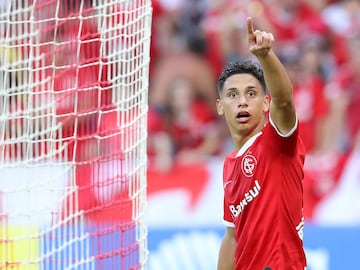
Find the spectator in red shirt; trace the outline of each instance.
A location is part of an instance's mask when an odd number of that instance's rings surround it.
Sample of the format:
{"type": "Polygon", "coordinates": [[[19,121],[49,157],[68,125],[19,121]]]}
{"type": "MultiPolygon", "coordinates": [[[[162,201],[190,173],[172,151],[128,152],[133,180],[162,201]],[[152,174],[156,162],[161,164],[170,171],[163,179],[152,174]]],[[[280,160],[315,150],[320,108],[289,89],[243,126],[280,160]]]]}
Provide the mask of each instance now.
{"type": "Polygon", "coordinates": [[[337,65],[342,65],[346,61],[347,55],[347,38],[355,33],[360,31],[360,2],[357,0],[341,0],[339,1],[332,1],[321,11],[321,15],[323,19],[331,34],[330,39],[332,52],[337,65]]]}
{"type": "MultiPolygon", "coordinates": [[[[155,144],[152,149],[159,152],[156,154],[166,154],[166,156],[172,158],[172,162],[176,164],[181,164],[202,163],[211,156],[217,154],[221,147],[221,133],[219,132],[218,119],[206,100],[201,97],[200,93],[193,84],[193,81],[188,78],[179,76],[172,81],[168,86],[166,90],[165,101],[162,111],[162,118],[165,122],[165,126],[157,132],[150,135],[151,141],[153,144],[161,138],[161,144],[157,146],[155,144]]],[[[154,112],[151,112],[152,120],[154,120],[154,112]]],[[[167,168],[170,169],[172,165],[168,164],[167,168]]]]}
{"type": "Polygon", "coordinates": [[[353,147],[355,138],[359,132],[360,128],[360,57],[360,34],[356,34],[347,40],[347,61],[342,65],[339,68],[327,85],[326,89],[326,93],[330,101],[331,106],[330,115],[331,120],[328,126],[329,130],[328,132],[333,136],[329,143],[330,144],[334,142],[336,143],[332,144],[336,147],[335,151],[341,152],[346,151],[353,147]]]}
{"type": "Polygon", "coordinates": [[[287,50],[281,50],[281,59],[285,66],[290,78],[293,83],[293,93],[295,105],[299,122],[299,133],[305,146],[307,157],[305,162],[303,187],[304,189],[304,217],[310,220],[312,217],[314,209],[320,200],[330,188],[332,179],[324,176],[328,176],[328,166],[317,166],[321,163],[321,159],[327,152],[323,143],[326,139],[327,135],[325,131],[325,121],[328,115],[328,104],[325,97],[324,86],[325,82],[322,73],[321,58],[322,60],[322,43],[320,38],[315,42],[313,38],[302,45],[300,50],[296,47],[288,47],[287,50]]]}
{"type": "Polygon", "coordinates": [[[313,154],[324,150],[322,144],[323,139],[326,135],[324,131],[324,122],[327,117],[328,109],[328,105],[325,96],[324,87],[325,81],[321,73],[321,44],[309,43],[303,45],[301,51],[293,47],[287,55],[283,53],[281,58],[293,83],[294,99],[296,109],[299,122],[299,133],[304,143],[308,155],[309,154],[313,154]]]}
{"type": "Polygon", "coordinates": [[[272,1],[264,1],[264,16],[259,17],[259,23],[263,28],[272,30],[277,37],[278,45],[278,49],[289,44],[296,45],[300,41],[302,37],[310,32],[314,32],[326,35],[328,31],[327,26],[324,22],[319,11],[304,1],[282,0],[274,0],[272,1]],[[296,25],[296,27],[292,26],[296,25]]]}
{"type": "Polygon", "coordinates": [[[358,142],[360,123],[358,116],[360,113],[360,65],[358,48],[360,47],[360,36],[356,35],[349,39],[347,45],[348,60],[336,71],[331,79],[326,85],[325,92],[329,105],[328,116],[323,120],[324,130],[322,138],[322,151],[316,155],[308,155],[305,165],[304,194],[304,210],[305,216],[311,220],[316,213],[319,205],[322,205],[322,201],[326,198],[341,185],[343,171],[346,167],[348,162],[348,158],[358,142]]]}

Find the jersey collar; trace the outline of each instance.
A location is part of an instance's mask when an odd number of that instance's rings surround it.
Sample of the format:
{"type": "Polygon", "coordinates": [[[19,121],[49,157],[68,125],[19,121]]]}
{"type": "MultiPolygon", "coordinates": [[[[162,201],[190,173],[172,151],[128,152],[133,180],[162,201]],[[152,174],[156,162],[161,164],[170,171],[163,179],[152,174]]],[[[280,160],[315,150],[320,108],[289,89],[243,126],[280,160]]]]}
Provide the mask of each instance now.
{"type": "Polygon", "coordinates": [[[254,142],[260,135],[262,135],[263,132],[261,131],[251,137],[240,149],[237,154],[236,157],[238,157],[242,155],[254,142]]]}

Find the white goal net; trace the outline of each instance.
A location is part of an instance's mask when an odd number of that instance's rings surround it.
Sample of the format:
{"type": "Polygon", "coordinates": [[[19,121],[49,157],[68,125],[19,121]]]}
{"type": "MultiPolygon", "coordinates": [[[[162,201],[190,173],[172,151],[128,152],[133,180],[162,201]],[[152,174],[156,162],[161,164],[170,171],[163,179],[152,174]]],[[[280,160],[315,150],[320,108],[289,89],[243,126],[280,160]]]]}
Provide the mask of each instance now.
{"type": "Polygon", "coordinates": [[[152,8],[150,0],[0,0],[0,269],[127,269],[145,269],[147,258],[147,229],[144,223],[146,203],[146,156],[149,56],[152,8]]]}

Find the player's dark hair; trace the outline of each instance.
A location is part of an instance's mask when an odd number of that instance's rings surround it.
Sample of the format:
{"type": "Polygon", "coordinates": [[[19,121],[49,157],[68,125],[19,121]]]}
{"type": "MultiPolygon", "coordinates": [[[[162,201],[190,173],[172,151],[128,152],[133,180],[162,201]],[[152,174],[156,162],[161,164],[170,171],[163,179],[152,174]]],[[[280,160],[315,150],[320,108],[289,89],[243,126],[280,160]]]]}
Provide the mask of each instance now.
{"type": "Polygon", "coordinates": [[[219,96],[221,96],[221,94],[225,81],[231,76],[237,74],[250,74],[254,76],[260,83],[263,89],[264,93],[266,93],[266,85],[263,73],[263,71],[259,63],[255,62],[251,60],[237,60],[228,63],[223,70],[218,79],[217,86],[219,96]]]}

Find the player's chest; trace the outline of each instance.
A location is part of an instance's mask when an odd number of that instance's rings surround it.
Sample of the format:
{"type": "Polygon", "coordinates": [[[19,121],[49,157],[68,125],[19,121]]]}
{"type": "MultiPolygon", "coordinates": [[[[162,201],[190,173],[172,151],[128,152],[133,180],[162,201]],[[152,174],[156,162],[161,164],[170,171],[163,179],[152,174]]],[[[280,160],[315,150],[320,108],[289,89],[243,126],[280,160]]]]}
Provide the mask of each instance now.
{"type": "Polygon", "coordinates": [[[264,180],[263,176],[264,170],[266,163],[263,162],[263,158],[260,159],[256,152],[249,152],[237,158],[227,160],[224,169],[224,192],[227,198],[231,200],[238,200],[239,197],[242,197],[246,194],[254,195],[261,189],[261,185],[264,180]]]}

